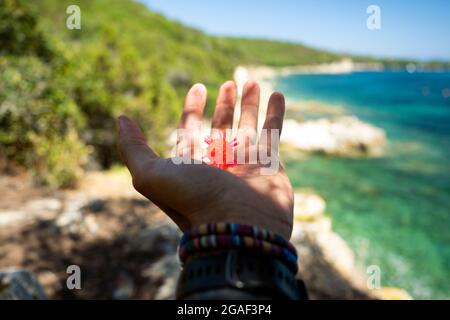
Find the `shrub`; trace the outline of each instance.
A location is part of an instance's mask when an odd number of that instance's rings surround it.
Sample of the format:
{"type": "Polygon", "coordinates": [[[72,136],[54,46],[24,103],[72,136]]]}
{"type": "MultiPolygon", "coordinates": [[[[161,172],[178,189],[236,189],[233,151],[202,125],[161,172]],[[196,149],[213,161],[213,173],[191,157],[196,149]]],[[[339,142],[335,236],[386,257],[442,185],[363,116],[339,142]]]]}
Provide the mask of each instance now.
{"type": "Polygon", "coordinates": [[[34,57],[18,57],[0,57],[0,150],[3,155],[29,168],[42,181],[55,186],[67,185],[73,183],[79,176],[87,151],[86,147],[77,135],[77,131],[83,127],[84,119],[72,100],[63,94],[63,90],[59,88],[52,69],[45,63],[34,57]]]}

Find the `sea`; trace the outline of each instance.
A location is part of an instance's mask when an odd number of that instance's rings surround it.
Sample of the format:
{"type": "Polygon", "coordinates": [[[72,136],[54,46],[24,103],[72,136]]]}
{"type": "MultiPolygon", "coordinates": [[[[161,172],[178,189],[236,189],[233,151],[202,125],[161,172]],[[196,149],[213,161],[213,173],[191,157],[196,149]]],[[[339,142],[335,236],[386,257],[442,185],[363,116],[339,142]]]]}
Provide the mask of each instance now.
{"type": "Polygon", "coordinates": [[[450,299],[450,72],[426,72],[384,71],[380,72],[356,72],[345,74],[310,74],[281,76],[276,79],[275,88],[285,94],[288,100],[308,103],[315,102],[337,109],[385,130],[388,142],[384,156],[351,158],[311,155],[288,161],[286,167],[294,187],[312,189],[323,197],[327,203],[326,214],[332,217],[333,229],[345,239],[355,253],[357,265],[364,270],[373,265],[380,267],[382,287],[398,287],[406,289],[415,299],[450,299]]]}

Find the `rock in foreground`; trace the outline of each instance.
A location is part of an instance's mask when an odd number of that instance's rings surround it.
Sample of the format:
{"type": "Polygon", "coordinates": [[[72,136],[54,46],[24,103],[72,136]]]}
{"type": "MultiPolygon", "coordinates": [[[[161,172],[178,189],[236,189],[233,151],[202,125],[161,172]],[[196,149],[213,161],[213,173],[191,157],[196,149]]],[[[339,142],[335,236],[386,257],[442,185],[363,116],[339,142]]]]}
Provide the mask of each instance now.
{"type": "Polygon", "coordinates": [[[38,300],[46,299],[46,295],[44,290],[33,275],[29,272],[25,270],[12,268],[10,269],[0,270],[0,300],[38,300]]]}
{"type": "Polygon", "coordinates": [[[299,273],[306,285],[311,299],[370,299],[374,297],[364,289],[364,279],[355,267],[353,252],[339,235],[333,232],[330,219],[323,214],[327,203],[318,195],[308,191],[300,191],[295,193],[294,218],[294,227],[291,239],[297,250],[299,262],[299,273]]]}

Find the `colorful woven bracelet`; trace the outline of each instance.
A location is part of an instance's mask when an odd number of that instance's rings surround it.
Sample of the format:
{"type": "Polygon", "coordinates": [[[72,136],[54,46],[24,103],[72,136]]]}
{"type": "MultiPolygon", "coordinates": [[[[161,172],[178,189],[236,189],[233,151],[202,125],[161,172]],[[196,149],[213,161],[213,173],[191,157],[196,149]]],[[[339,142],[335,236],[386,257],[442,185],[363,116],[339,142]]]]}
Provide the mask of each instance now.
{"type": "Polygon", "coordinates": [[[286,264],[295,274],[297,271],[297,256],[288,250],[275,244],[262,240],[256,239],[249,237],[244,237],[237,235],[210,235],[206,236],[202,236],[191,240],[179,247],[179,257],[181,262],[185,262],[189,256],[198,253],[202,253],[219,249],[232,248],[240,248],[255,251],[260,251],[276,257],[286,264]]]}
{"type": "Polygon", "coordinates": [[[257,239],[266,241],[287,249],[295,255],[297,254],[294,246],[288,241],[279,235],[264,229],[249,225],[233,223],[222,223],[205,224],[197,226],[189,230],[185,231],[180,241],[180,246],[189,241],[195,238],[207,235],[223,235],[221,234],[235,235],[251,237],[257,239]]]}
{"type": "Polygon", "coordinates": [[[240,248],[260,251],[276,257],[282,261],[296,274],[298,268],[297,263],[297,256],[295,248],[287,241],[280,236],[274,237],[275,234],[258,228],[255,232],[249,232],[247,228],[254,229],[250,226],[234,224],[223,224],[222,226],[210,227],[207,225],[197,227],[185,234],[180,242],[179,253],[180,261],[184,262],[187,258],[193,254],[213,250],[229,248],[240,248]],[[208,234],[215,230],[219,230],[219,234],[208,234]],[[277,239],[277,241],[271,242],[270,239],[277,239]],[[269,236],[260,236],[265,234],[269,236]]]}

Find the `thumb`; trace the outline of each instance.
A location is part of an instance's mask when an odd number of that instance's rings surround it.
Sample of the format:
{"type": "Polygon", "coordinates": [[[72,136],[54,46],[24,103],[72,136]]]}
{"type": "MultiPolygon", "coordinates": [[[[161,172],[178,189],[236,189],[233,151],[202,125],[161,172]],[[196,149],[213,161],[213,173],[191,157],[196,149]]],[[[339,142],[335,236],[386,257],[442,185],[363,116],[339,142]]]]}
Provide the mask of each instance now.
{"type": "Polygon", "coordinates": [[[122,115],[117,118],[119,130],[118,145],[119,152],[123,160],[130,171],[131,175],[134,177],[138,176],[145,164],[147,164],[151,161],[159,158],[157,154],[147,145],[145,137],[139,127],[131,120],[127,117],[122,115]]]}

